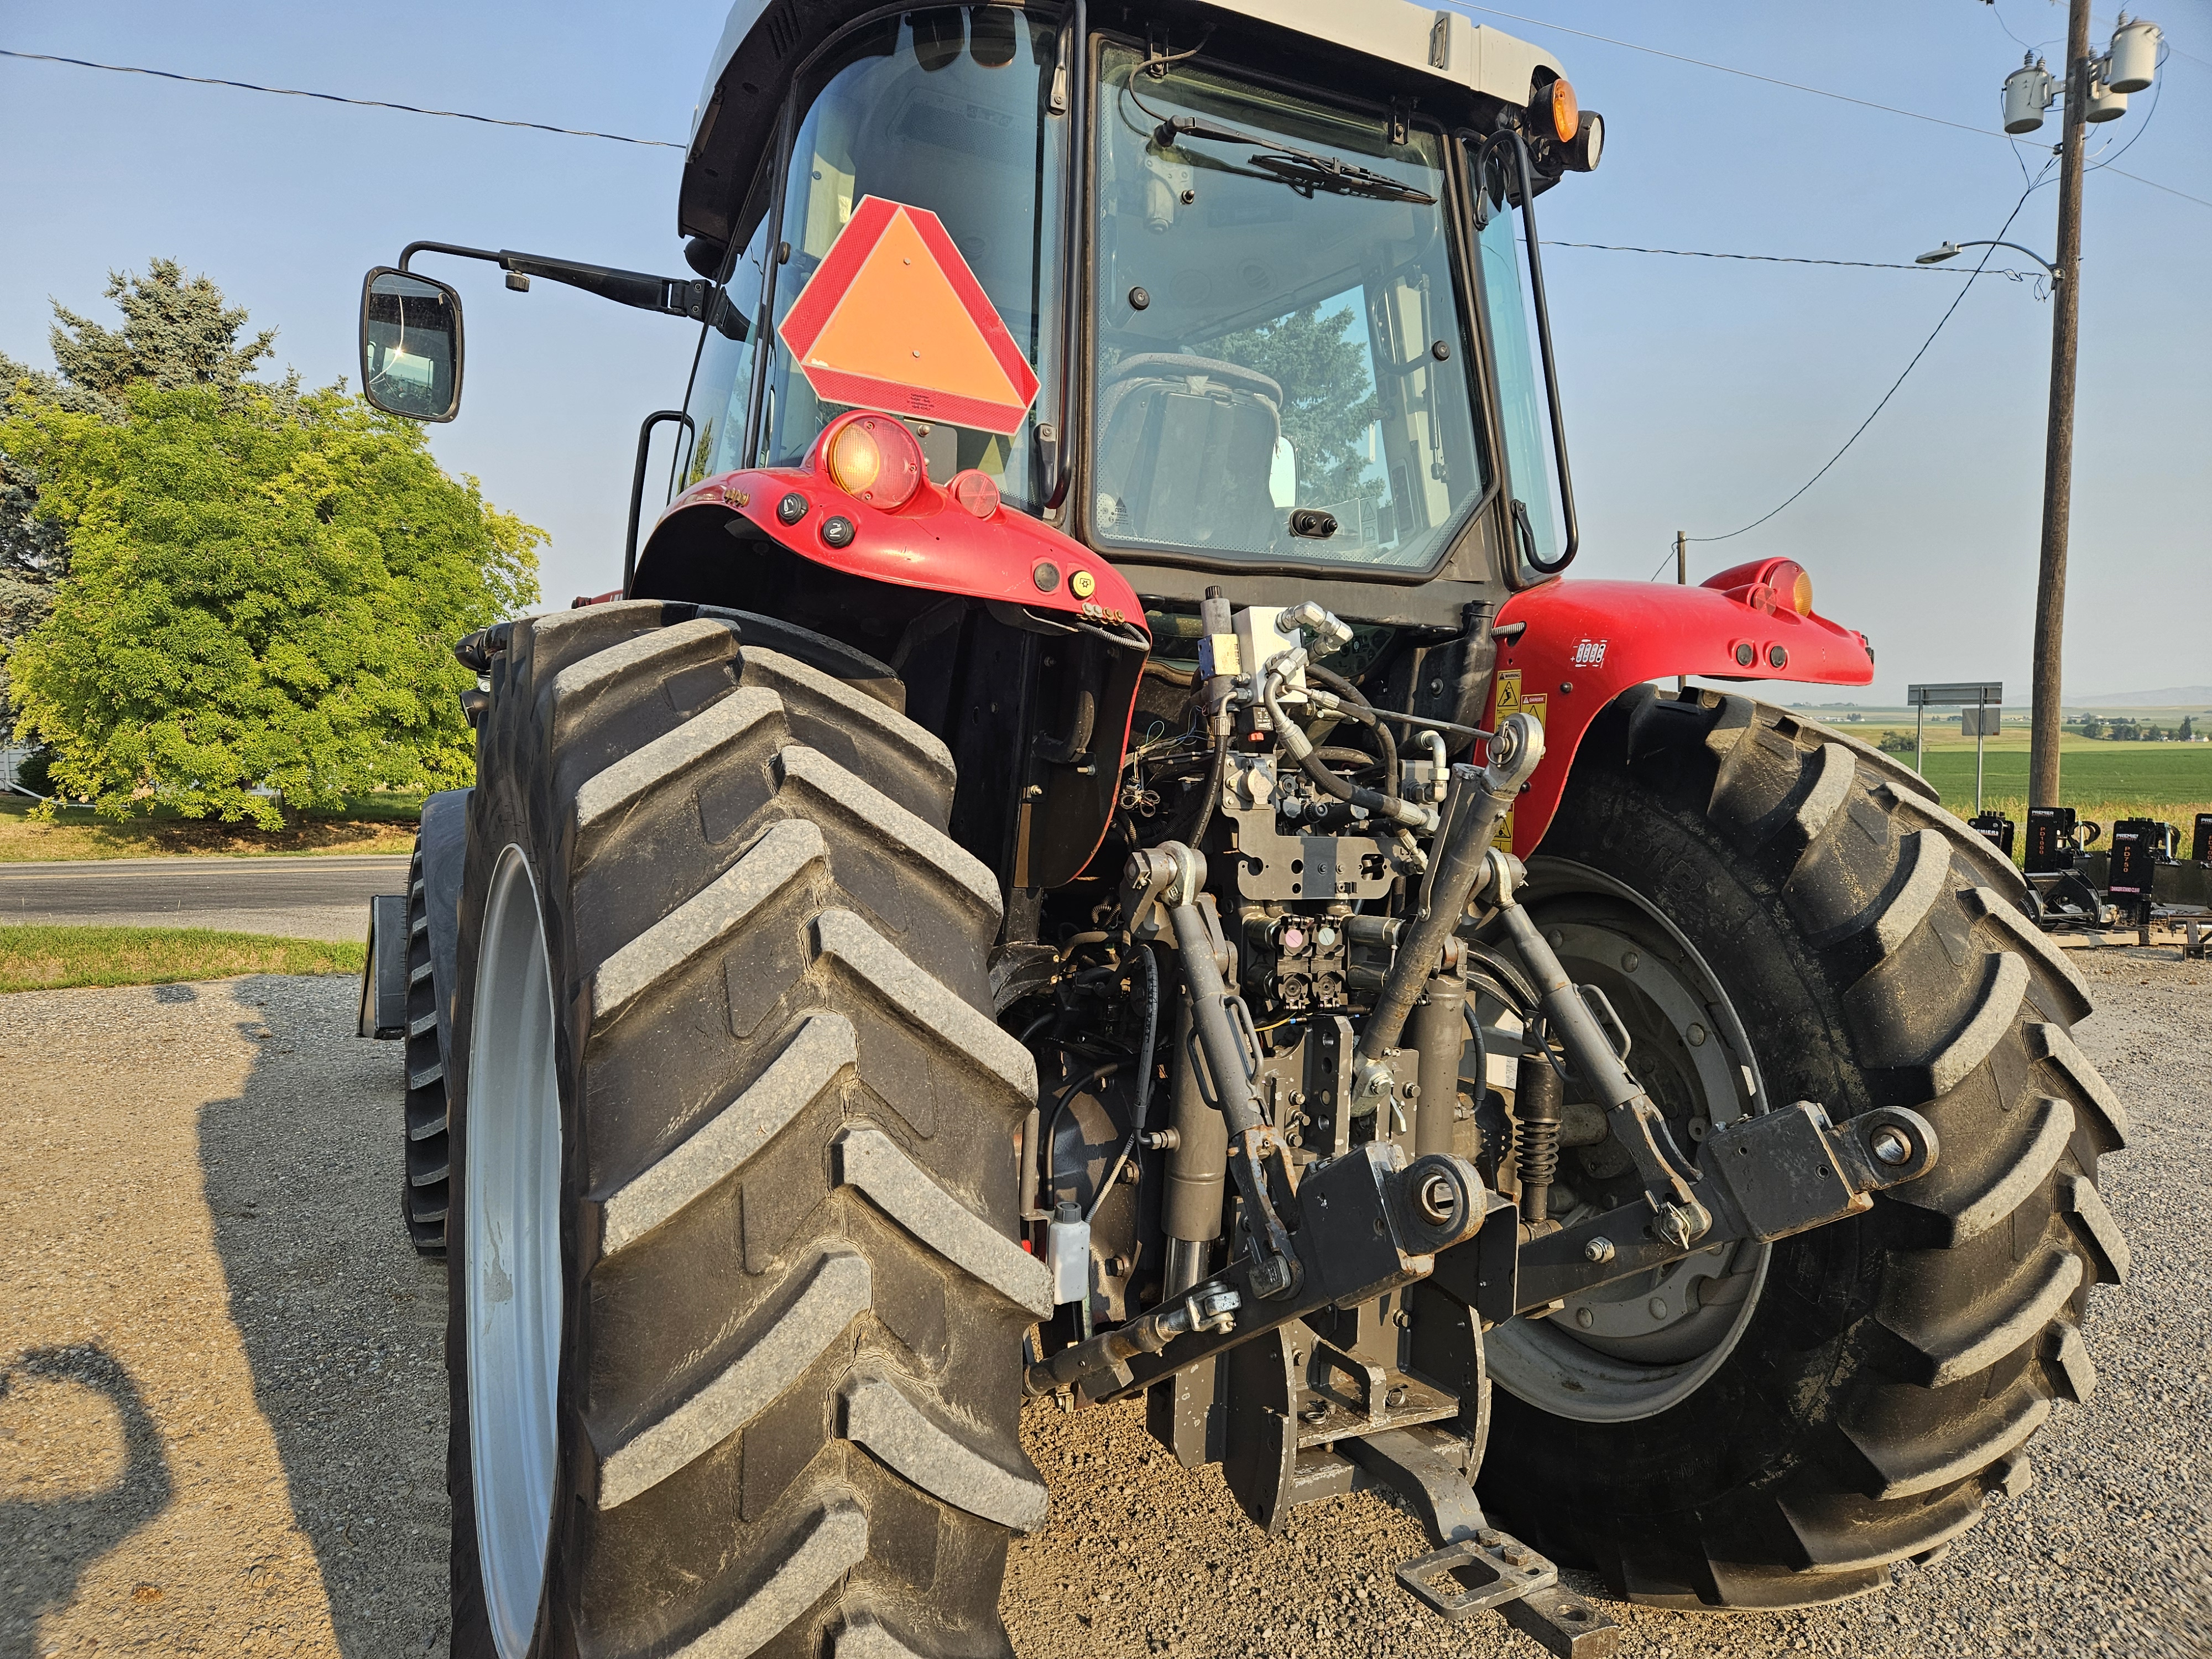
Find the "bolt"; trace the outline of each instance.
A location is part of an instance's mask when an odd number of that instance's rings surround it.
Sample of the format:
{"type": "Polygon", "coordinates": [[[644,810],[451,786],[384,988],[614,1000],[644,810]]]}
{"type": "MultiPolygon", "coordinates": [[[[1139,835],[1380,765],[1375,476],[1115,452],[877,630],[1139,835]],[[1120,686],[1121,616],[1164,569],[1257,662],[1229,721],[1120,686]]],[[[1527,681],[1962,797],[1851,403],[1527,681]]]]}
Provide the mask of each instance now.
{"type": "Polygon", "coordinates": [[[1614,1259],[1616,1248],[1611,1240],[1602,1236],[1591,1237],[1586,1243],[1583,1251],[1587,1260],[1595,1264],[1604,1264],[1614,1259]]]}
{"type": "Polygon", "coordinates": [[[1894,1166],[1907,1163],[1914,1153],[1911,1139],[1895,1127],[1885,1127],[1876,1132],[1872,1139],[1872,1149],[1876,1158],[1885,1164],[1894,1166]]]}
{"type": "Polygon", "coordinates": [[[1686,1030],[1685,1035],[1692,1047],[1702,1046],[1706,1040],[1708,1035],[1705,1027],[1699,1024],[1692,1023],[1686,1030]]]}
{"type": "Polygon", "coordinates": [[[1664,1297],[1654,1297],[1647,1304],[1650,1314],[1656,1320],[1663,1321],[1668,1316],[1668,1306],[1664,1297]]]}
{"type": "Polygon", "coordinates": [[[1516,1567],[1524,1566],[1531,1558],[1533,1553],[1525,1546],[1516,1544],[1507,1547],[1502,1553],[1506,1563],[1516,1567]]]}
{"type": "Polygon", "coordinates": [[[1595,1317],[1593,1310],[1587,1306],[1577,1307],[1575,1312],[1575,1316],[1577,1325],[1583,1328],[1588,1329],[1594,1326],[1595,1317]]]}
{"type": "Polygon", "coordinates": [[[1640,955],[1637,951],[1630,951],[1624,953],[1621,958],[1620,964],[1624,971],[1632,973],[1636,972],[1640,964],[1640,955]]]}
{"type": "Polygon", "coordinates": [[[1495,1548],[1505,1541],[1505,1534],[1497,1529],[1486,1528],[1478,1530],[1476,1540],[1482,1547],[1495,1548]]]}
{"type": "Polygon", "coordinates": [[[1400,1309],[1393,1316],[1394,1323],[1400,1328],[1410,1328],[1413,1322],[1412,1315],[1407,1310],[1400,1309]]]}
{"type": "Polygon", "coordinates": [[[1329,1414],[1330,1407],[1327,1401],[1317,1401],[1302,1412],[1301,1416],[1307,1423],[1317,1425],[1324,1421],[1329,1414]]]}

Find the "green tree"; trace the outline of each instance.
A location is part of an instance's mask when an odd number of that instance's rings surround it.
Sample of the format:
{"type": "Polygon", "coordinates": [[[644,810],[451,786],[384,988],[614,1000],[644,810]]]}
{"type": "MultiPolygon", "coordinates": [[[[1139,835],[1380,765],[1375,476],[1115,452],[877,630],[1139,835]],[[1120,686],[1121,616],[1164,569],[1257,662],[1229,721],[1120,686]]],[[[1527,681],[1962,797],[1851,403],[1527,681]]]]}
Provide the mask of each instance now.
{"type": "MultiPolygon", "coordinates": [[[[127,418],[127,393],[133,386],[217,387],[233,400],[261,395],[290,410],[299,396],[296,374],[271,386],[245,379],[256,364],[272,355],[276,330],[264,330],[240,344],[248,313],[228,305],[221,290],[204,276],[188,277],[177,260],[150,259],[146,275],[112,271],[106,292],[122,315],[122,327],[112,331],[52,301],[58,322],[48,336],[59,374],[29,368],[0,352],[0,421],[15,413],[22,398],[116,422],[127,418]]],[[[0,653],[14,645],[42,620],[68,568],[70,542],[58,520],[38,515],[40,476],[27,461],[0,446],[0,653]]],[[[11,725],[7,677],[0,671],[0,731],[11,725]]]]}
{"type": "Polygon", "coordinates": [[[1319,505],[1384,492],[1381,480],[1365,478],[1368,429],[1380,414],[1364,346],[1346,336],[1355,313],[1346,306],[1323,313],[1317,305],[1302,308],[1265,325],[1225,336],[1200,348],[1204,354],[1267,374],[1283,387],[1282,430],[1297,453],[1299,502],[1319,505]]]}
{"type": "Polygon", "coordinates": [[[453,481],[436,466],[420,428],[380,415],[337,387],[298,397],[250,389],[213,375],[165,390],[144,377],[121,388],[122,420],[24,395],[0,430],[0,449],[22,459],[40,477],[39,514],[67,531],[70,564],[48,614],[9,655],[21,736],[51,744],[55,787],[120,817],[165,803],[186,815],[282,824],[279,805],[255,790],[272,787],[289,807],[336,807],[345,795],[383,787],[428,789],[469,781],[474,746],[457,697],[474,679],[450,654],[451,641],[534,600],[538,530],[484,502],[475,480],[453,481]]]}

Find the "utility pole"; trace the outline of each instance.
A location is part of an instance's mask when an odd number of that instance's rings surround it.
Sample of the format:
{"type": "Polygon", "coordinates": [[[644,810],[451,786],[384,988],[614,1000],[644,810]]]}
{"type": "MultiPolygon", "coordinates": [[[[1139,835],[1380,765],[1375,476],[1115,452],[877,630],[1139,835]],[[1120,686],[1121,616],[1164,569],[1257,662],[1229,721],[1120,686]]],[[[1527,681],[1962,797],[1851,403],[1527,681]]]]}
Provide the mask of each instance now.
{"type": "Polygon", "coordinates": [[[2060,147],[2061,162],[2050,399],[2038,594],[2033,658],[2030,805],[2059,805],[2062,665],[2079,314],[2079,285],[2085,120],[2093,71],[2088,48],[2090,15],[2089,0],[2070,0],[2066,56],[2066,82],[2060,147]]]}
{"type": "MultiPolygon", "coordinates": [[[[1685,532],[1678,529],[1675,539],[1675,554],[1679,586],[1686,586],[1686,537],[1685,532]]],[[[1686,696],[1686,676],[1678,676],[1678,698],[1686,696]]]]}

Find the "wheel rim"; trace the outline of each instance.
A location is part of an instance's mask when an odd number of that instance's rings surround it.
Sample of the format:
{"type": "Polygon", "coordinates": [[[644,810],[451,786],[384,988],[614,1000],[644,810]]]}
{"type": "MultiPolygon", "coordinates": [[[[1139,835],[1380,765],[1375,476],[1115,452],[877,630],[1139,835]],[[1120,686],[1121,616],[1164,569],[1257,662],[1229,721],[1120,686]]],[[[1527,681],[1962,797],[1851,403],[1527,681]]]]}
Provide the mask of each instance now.
{"type": "Polygon", "coordinates": [[[559,1340],[562,1312],[559,1212],[562,1138],[550,963],[535,884],[520,848],[508,846],[495,867],[487,902],[472,1015],[464,1181],[469,1327],[467,1349],[469,1427],[478,1555],[490,1629],[501,1659],[521,1659],[532,1639],[545,1573],[556,1466],[559,1340]]]}
{"type": "MultiPolygon", "coordinates": [[[[1693,1156],[1706,1128],[1768,1109],[1756,1054],[1720,979],[1679,929],[1634,890],[1595,870],[1562,860],[1535,858],[1523,897],[1573,981],[1600,985],[1632,1033],[1629,1066],[1665,1113],[1678,1142],[1693,1156]]],[[[1557,1416],[1592,1422],[1631,1421],[1655,1415],[1684,1401],[1720,1369],[1753,1315],[1771,1258],[1771,1245],[1748,1241],[1700,1250],[1680,1262],[1572,1297],[1547,1319],[1517,1318],[1497,1327],[1485,1340],[1492,1382],[1519,1398],[1557,1416]]],[[[1586,1160],[1563,1152],[1560,1180],[1578,1184],[1577,1211],[1553,1212],[1569,1224],[1620,1200],[1626,1154],[1607,1143],[1586,1160]]],[[[1479,997],[1474,1009],[1492,1057],[1517,1054],[1521,1024],[1498,989],[1479,997]]]]}

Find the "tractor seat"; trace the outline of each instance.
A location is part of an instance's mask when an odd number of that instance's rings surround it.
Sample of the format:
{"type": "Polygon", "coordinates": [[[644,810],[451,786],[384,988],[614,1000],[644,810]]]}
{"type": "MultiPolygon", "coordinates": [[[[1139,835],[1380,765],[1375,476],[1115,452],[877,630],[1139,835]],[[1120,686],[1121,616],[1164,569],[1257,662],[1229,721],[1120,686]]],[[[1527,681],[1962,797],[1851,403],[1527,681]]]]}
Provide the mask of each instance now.
{"type": "Polygon", "coordinates": [[[1283,525],[1269,487],[1280,431],[1281,388],[1272,378],[1232,363],[1181,354],[1145,353],[1122,360],[1097,395],[1098,459],[1097,522],[1112,538],[1260,554],[1273,550],[1283,525]]]}

